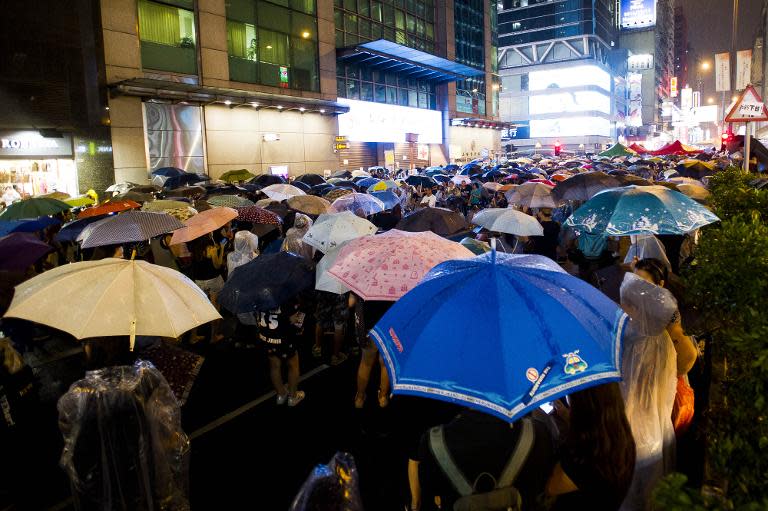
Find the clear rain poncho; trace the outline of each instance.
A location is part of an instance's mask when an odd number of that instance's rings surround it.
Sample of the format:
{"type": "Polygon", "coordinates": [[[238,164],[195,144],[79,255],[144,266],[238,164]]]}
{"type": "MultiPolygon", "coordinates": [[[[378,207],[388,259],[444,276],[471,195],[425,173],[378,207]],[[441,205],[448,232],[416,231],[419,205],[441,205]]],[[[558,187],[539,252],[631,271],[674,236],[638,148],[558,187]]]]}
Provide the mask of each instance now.
{"type": "Polygon", "coordinates": [[[227,255],[227,274],[231,275],[236,268],[249,262],[258,256],[258,236],[248,231],[237,231],[234,237],[234,250],[227,255]]]}
{"type": "Polygon", "coordinates": [[[132,366],[117,366],[87,372],[85,378],[74,383],[58,403],[59,425],[65,442],[60,462],[70,479],[76,510],[153,510],[188,511],[188,466],[189,440],[181,427],[179,404],[161,373],[150,362],[140,361],[132,366]]]}
{"type": "Polygon", "coordinates": [[[637,452],[635,471],[630,489],[622,506],[622,511],[651,510],[651,493],[659,479],[672,470],[674,461],[675,437],[671,416],[674,404],[677,382],[677,355],[672,341],[666,329],[676,314],[677,304],[671,293],[667,290],[644,280],[632,273],[627,273],[621,286],[621,304],[631,319],[625,339],[622,360],[622,391],[625,399],[626,413],[632,430],[637,452]]]}
{"type": "Polygon", "coordinates": [[[664,245],[652,234],[640,234],[630,236],[632,243],[624,260],[626,264],[632,263],[635,256],[640,260],[648,258],[653,258],[661,261],[668,270],[671,271],[671,265],[666,254],[664,245]]]}
{"type": "Polygon", "coordinates": [[[281,251],[290,252],[304,257],[311,260],[314,254],[314,248],[310,245],[303,242],[304,236],[313,224],[312,220],[306,215],[297,213],[294,222],[294,226],[287,230],[285,238],[281,247],[281,251]]]}
{"type": "Polygon", "coordinates": [[[327,465],[319,465],[314,468],[296,496],[289,511],[363,511],[362,503],[359,492],[359,478],[354,459],[350,453],[337,452],[327,465]]]}

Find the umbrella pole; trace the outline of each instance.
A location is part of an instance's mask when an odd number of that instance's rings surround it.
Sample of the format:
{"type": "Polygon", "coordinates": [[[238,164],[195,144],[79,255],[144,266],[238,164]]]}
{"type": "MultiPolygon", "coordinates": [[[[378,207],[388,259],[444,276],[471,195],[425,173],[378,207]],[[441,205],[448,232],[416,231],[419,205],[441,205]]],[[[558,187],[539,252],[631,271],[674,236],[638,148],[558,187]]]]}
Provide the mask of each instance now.
{"type": "Polygon", "coordinates": [[[136,334],[136,319],[134,318],[131,322],[130,331],[129,348],[132,353],[134,350],[136,334]]]}
{"type": "Polygon", "coordinates": [[[491,241],[491,258],[492,264],[495,264],[496,260],[496,237],[492,237],[490,241],[491,241]]]}

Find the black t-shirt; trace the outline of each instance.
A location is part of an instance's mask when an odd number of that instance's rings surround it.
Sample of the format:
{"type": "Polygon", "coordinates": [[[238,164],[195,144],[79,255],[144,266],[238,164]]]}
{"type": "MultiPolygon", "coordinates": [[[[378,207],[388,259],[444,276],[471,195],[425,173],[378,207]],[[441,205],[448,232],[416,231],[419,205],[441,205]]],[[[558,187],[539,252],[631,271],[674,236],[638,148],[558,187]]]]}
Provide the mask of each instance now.
{"type": "MultiPolygon", "coordinates": [[[[521,428],[484,413],[467,409],[443,427],[446,445],[454,461],[470,484],[483,472],[487,472],[498,480],[516,445],[521,428]]],[[[554,443],[547,425],[532,418],[535,429],[535,440],[526,462],[513,485],[520,491],[523,501],[523,509],[529,509],[544,490],[547,481],[556,462],[554,443]]],[[[422,489],[422,510],[434,509],[434,496],[441,496],[442,509],[453,509],[454,502],[459,496],[435,459],[429,446],[429,435],[427,431],[422,437],[419,448],[419,476],[422,489]]],[[[492,488],[482,488],[483,492],[492,488]]]]}
{"type": "Polygon", "coordinates": [[[257,325],[260,339],[265,342],[273,341],[272,344],[281,344],[276,341],[292,341],[297,333],[297,328],[290,321],[291,316],[296,313],[297,307],[289,305],[277,308],[269,311],[253,312],[257,325]]]}
{"type": "Polygon", "coordinates": [[[576,491],[559,495],[551,511],[572,511],[576,509],[588,509],[592,511],[615,511],[619,509],[625,497],[631,483],[631,477],[619,483],[608,481],[598,472],[594,465],[573,455],[569,450],[565,449],[560,458],[560,463],[564,472],[579,489],[576,491]]]}
{"type": "Polygon", "coordinates": [[[530,239],[533,243],[532,253],[548,257],[554,260],[557,258],[557,247],[559,243],[559,236],[561,228],[559,223],[552,221],[543,221],[541,224],[543,228],[543,236],[531,236],[530,239]]]}
{"type": "Polygon", "coordinates": [[[365,301],[357,297],[354,309],[354,317],[356,334],[361,342],[367,338],[368,333],[384,315],[394,303],[389,301],[379,301],[371,300],[365,301]]]}

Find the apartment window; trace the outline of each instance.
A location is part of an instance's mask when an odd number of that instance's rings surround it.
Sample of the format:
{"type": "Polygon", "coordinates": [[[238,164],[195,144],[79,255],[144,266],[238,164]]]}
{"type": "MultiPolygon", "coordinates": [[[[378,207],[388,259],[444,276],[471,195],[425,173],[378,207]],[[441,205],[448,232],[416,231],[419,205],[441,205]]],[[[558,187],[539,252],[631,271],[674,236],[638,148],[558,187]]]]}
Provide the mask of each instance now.
{"type": "Polygon", "coordinates": [[[195,21],[192,0],[181,0],[161,2],[138,0],[139,33],[141,48],[142,68],[186,74],[197,74],[197,69],[195,21]]]}
{"type": "Polygon", "coordinates": [[[334,0],[335,10],[336,29],[345,31],[343,35],[336,35],[336,47],[344,47],[379,39],[384,39],[434,54],[435,45],[434,8],[434,0],[404,1],[383,0],[334,0]]]}
{"type": "Polygon", "coordinates": [[[319,83],[317,39],[317,21],[314,13],[316,8],[315,0],[273,0],[269,1],[241,0],[228,0],[227,5],[227,30],[230,80],[303,90],[319,91],[319,83]]]}
{"type": "Polygon", "coordinates": [[[337,90],[339,97],[343,97],[396,105],[430,109],[436,109],[435,89],[433,84],[427,81],[406,78],[393,73],[388,73],[357,66],[339,64],[337,68],[337,90]]]}

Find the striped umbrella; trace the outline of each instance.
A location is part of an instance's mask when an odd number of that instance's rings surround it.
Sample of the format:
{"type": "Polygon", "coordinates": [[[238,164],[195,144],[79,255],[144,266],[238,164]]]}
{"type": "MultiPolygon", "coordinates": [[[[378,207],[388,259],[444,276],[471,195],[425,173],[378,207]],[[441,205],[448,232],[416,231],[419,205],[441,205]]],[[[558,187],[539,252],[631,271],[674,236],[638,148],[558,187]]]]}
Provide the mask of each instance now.
{"type": "Polygon", "coordinates": [[[182,223],[173,217],[163,213],[130,211],[119,215],[114,215],[87,226],[77,239],[82,241],[82,248],[90,248],[100,246],[146,241],[152,238],[185,227],[182,223]]]}
{"type": "Polygon", "coordinates": [[[282,219],[275,213],[255,205],[237,209],[238,215],[236,220],[260,224],[280,225],[282,223],[282,219]]]}
{"type": "Polygon", "coordinates": [[[78,219],[125,211],[140,208],[140,204],[131,200],[120,200],[112,202],[108,202],[101,205],[83,210],[77,216],[78,219]]]}
{"type": "Polygon", "coordinates": [[[215,195],[207,199],[207,201],[211,206],[235,208],[253,206],[254,202],[246,198],[235,195],[215,195]]]}

